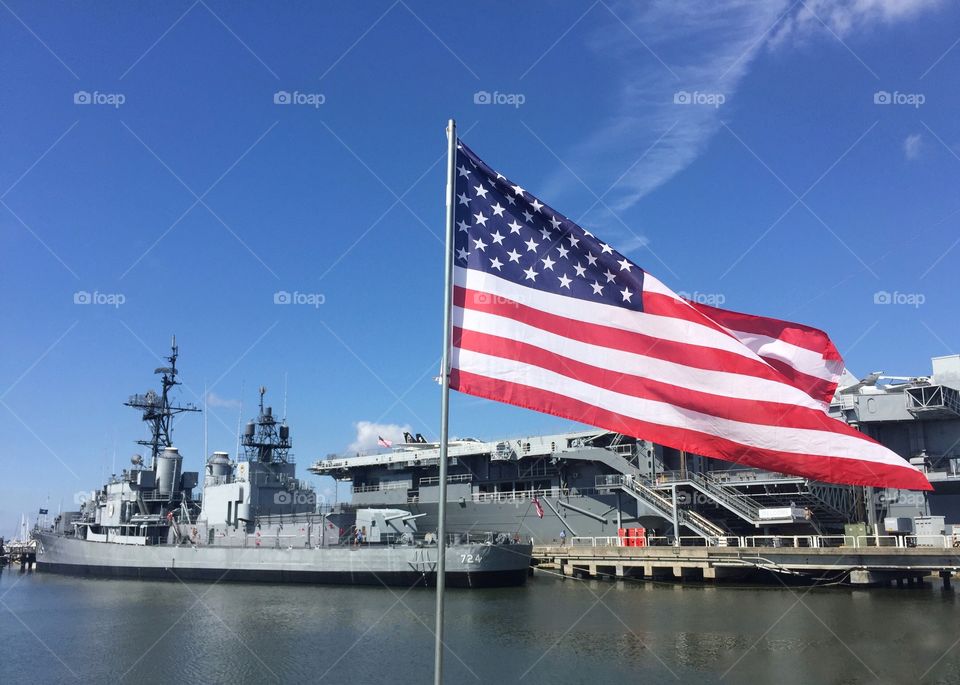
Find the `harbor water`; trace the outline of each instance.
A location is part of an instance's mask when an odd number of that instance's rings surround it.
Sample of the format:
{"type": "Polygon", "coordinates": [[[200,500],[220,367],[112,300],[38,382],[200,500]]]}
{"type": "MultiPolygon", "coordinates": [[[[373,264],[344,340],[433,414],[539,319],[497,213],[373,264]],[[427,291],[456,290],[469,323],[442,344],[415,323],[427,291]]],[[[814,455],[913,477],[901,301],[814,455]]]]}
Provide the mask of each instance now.
{"type": "MultiPolygon", "coordinates": [[[[908,589],[883,589],[686,586],[660,583],[565,580],[539,573],[523,588],[448,592],[446,682],[457,683],[768,683],[960,683],[960,600],[937,585],[908,589]]],[[[425,683],[432,679],[434,594],[429,589],[128,581],[71,578],[37,572],[20,574],[15,566],[0,572],[0,665],[3,682],[158,682],[425,683]]]]}

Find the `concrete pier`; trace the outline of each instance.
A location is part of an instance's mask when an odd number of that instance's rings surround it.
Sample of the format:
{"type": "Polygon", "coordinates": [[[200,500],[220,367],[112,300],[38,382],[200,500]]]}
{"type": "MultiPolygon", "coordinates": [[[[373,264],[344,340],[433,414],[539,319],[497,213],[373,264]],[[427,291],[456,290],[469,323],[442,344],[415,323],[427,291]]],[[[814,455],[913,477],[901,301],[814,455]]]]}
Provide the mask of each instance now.
{"type": "Polygon", "coordinates": [[[944,589],[950,589],[953,576],[960,571],[960,557],[950,548],[836,547],[825,548],[666,546],[638,547],[603,546],[551,546],[534,546],[533,559],[538,566],[555,568],[565,575],[586,578],[624,578],[633,577],[679,581],[719,581],[742,578],[760,572],[815,578],[834,576],[851,584],[868,587],[891,585],[912,587],[923,583],[923,579],[932,576],[941,578],[944,589]]]}
{"type": "Polygon", "coordinates": [[[7,544],[6,549],[7,558],[11,564],[19,564],[22,569],[31,569],[35,567],[37,554],[37,545],[35,541],[29,541],[27,542],[12,542],[7,544]]]}

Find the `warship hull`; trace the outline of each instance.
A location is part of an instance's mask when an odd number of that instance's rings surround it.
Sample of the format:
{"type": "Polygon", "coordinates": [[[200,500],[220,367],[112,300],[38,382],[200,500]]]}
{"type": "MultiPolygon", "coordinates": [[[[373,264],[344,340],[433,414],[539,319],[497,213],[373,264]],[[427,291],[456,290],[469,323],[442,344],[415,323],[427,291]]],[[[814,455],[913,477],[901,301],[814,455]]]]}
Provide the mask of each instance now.
{"type": "MultiPolygon", "coordinates": [[[[168,545],[143,546],[89,541],[57,535],[39,534],[38,571],[93,577],[178,580],[404,586],[436,586],[436,546],[383,546],[295,548],[178,546],[168,545]]],[[[515,586],[524,584],[528,576],[532,549],[529,544],[457,544],[446,547],[446,580],[447,586],[469,588],[515,586]]]]}
{"type": "MultiPolygon", "coordinates": [[[[618,536],[618,528],[641,525],[650,530],[663,531],[663,519],[640,509],[635,502],[622,501],[619,520],[616,509],[617,501],[615,496],[573,496],[564,499],[564,505],[574,505],[579,511],[558,504],[556,498],[542,497],[544,516],[540,518],[529,500],[502,502],[469,502],[448,504],[446,515],[447,530],[452,533],[467,533],[486,530],[517,533],[524,539],[531,539],[536,545],[558,540],[562,529],[567,536],[608,537],[618,536]],[[561,519],[554,507],[563,515],[561,519]]],[[[439,505],[433,501],[405,505],[413,514],[421,514],[420,525],[427,530],[437,529],[439,521],[439,505]]]]}

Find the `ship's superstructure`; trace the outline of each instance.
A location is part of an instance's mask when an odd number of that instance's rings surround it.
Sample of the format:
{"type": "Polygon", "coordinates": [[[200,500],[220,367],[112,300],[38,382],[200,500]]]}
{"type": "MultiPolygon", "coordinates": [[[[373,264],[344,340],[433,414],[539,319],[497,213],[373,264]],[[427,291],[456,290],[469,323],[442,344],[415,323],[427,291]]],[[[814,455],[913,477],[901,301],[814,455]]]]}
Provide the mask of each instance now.
{"type": "MultiPolygon", "coordinates": [[[[876,492],[862,487],[834,485],[714,460],[611,432],[596,430],[486,442],[470,439],[451,442],[448,478],[448,525],[450,530],[493,529],[530,534],[537,541],[557,540],[562,530],[566,536],[615,536],[619,529],[639,525],[660,535],[680,534],[716,538],[731,534],[781,533],[806,534],[841,532],[847,523],[935,513],[960,523],[960,508],[952,502],[960,488],[960,355],[933,359],[933,376],[877,383],[880,373],[859,382],[850,377],[836,397],[830,413],[858,427],[926,471],[936,490],[931,494],[901,491],[876,492]]],[[[332,455],[311,465],[310,471],[352,483],[352,503],[358,506],[399,506],[424,515],[423,525],[436,525],[439,446],[409,438],[390,449],[347,455],[332,455]]]]}
{"type": "Polygon", "coordinates": [[[154,544],[178,539],[184,534],[178,522],[195,520],[200,508],[199,500],[195,495],[199,473],[182,471],[183,459],[173,441],[173,417],[179,413],[200,411],[191,405],[178,405],[171,400],[170,393],[178,384],[178,346],[174,337],[170,355],[165,358],[168,365],[154,370],[160,376],[161,388],[159,393],[153,390],[131,396],[125,405],[141,411],[141,418],[149,428],[149,438],[137,441],[138,445],[149,448],[149,463],[139,453],[131,458],[132,467],[118,476],[114,473],[107,483],[83,502],[81,511],[59,516],[56,526],[63,533],[74,533],[77,537],[92,541],[139,545],[154,544]]]}
{"type": "Polygon", "coordinates": [[[960,354],[932,358],[932,375],[915,377],[891,377],[877,371],[861,381],[838,392],[831,407],[831,414],[848,422],[907,459],[924,472],[935,489],[930,495],[908,491],[888,490],[874,493],[879,515],[902,518],[922,514],[945,517],[948,522],[960,523],[960,354]]]}

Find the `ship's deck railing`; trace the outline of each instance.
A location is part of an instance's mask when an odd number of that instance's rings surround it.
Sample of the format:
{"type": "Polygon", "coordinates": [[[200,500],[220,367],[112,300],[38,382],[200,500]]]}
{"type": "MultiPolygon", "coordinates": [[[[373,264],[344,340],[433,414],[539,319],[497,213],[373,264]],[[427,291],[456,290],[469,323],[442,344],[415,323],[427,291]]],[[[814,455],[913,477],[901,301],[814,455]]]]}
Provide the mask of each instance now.
{"type": "Polygon", "coordinates": [[[383,483],[375,485],[355,486],[351,489],[353,493],[359,493],[372,492],[387,491],[405,489],[409,489],[413,486],[410,482],[404,481],[399,481],[397,482],[393,482],[383,483]]]}
{"type": "Polygon", "coordinates": [[[558,487],[533,490],[495,492],[475,492],[471,494],[470,499],[474,502],[516,502],[531,501],[535,497],[543,497],[548,496],[552,497],[567,496],[571,495],[576,496],[591,493],[595,491],[562,489],[558,487]]]}
{"type": "MultiPolygon", "coordinates": [[[[722,536],[705,538],[701,536],[645,536],[645,546],[689,546],[763,548],[832,548],[836,547],[865,548],[886,547],[900,549],[919,547],[944,549],[960,548],[960,534],[947,535],[870,535],[862,536],[840,535],[797,535],[722,536]]],[[[631,539],[613,536],[593,537],[578,536],[570,539],[569,545],[575,547],[623,547],[631,539]]]]}
{"type": "Polygon", "coordinates": [[[581,537],[579,536],[570,538],[570,545],[573,546],[599,547],[618,546],[623,546],[623,539],[616,537],[581,537]]]}
{"type": "Polygon", "coordinates": [[[748,484],[754,482],[787,481],[801,482],[805,479],[801,477],[776,472],[753,469],[742,469],[720,470],[701,472],[689,469],[687,474],[677,470],[660,472],[656,474],[655,483],[659,484],[689,480],[691,476],[699,475],[708,478],[718,485],[733,484],[748,484]]]}
{"type": "MultiPolygon", "coordinates": [[[[447,475],[447,483],[458,483],[469,482],[473,479],[473,474],[469,473],[463,474],[447,475]]],[[[428,477],[420,478],[419,481],[420,486],[427,486],[438,485],[441,479],[437,476],[428,477]]]]}

